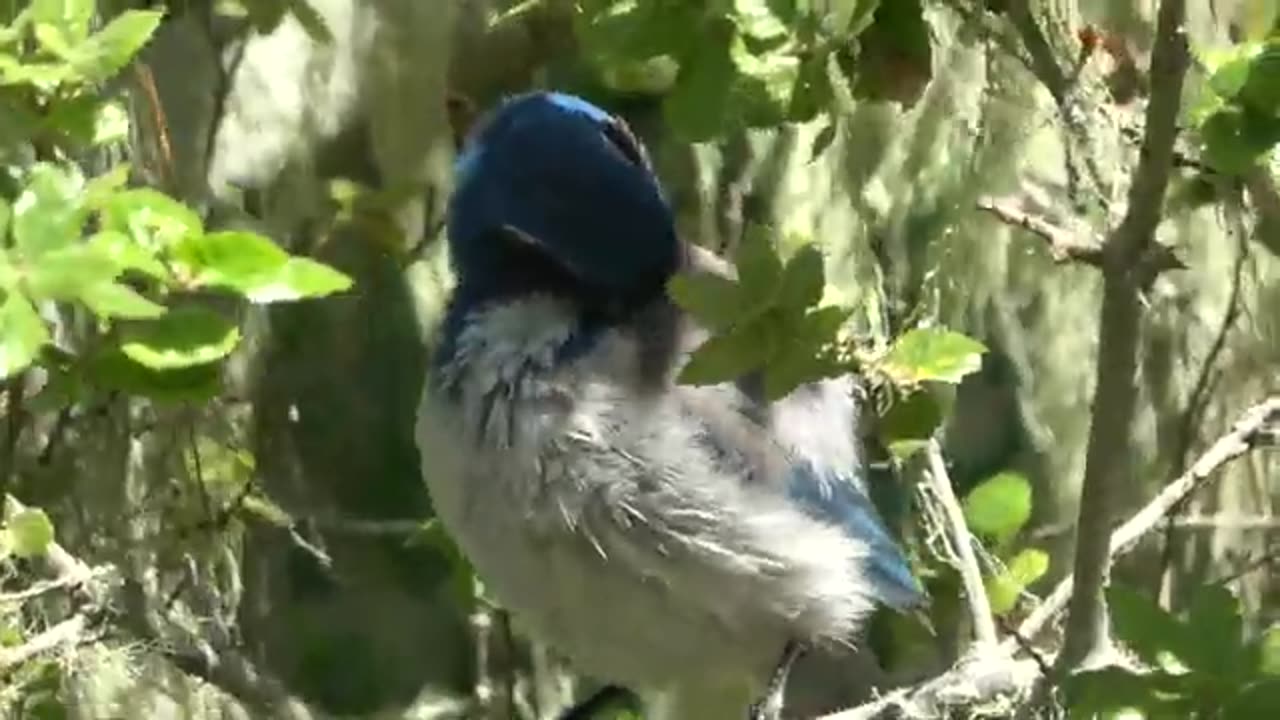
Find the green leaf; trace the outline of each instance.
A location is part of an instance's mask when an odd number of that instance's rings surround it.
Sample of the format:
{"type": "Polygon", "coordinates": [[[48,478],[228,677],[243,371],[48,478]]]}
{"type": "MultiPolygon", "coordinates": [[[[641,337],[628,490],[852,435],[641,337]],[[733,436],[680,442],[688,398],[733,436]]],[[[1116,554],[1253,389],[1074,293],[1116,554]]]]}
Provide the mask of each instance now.
{"type": "Polygon", "coordinates": [[[105,318],[150,319],[158,318],[166,312],[166,308],[144,297],[128,286],[114,282],[104,282],[85,289],[80,293],[80,299],[97,315],[105,318]]]}
{"type": "Polygon", "coordinates": [[[114,18],[101,30],[74,48],[69,59],[77,70],[92,80],[101,81],[108,79],[125,67],[151,38],[163,17],[163,12],[136,10],[127,10],[114,18]]]}
{"type": "Polygon", "coordinates": [[[725,331],[742,316],[743,301],[740,288],[733,280],[714,273],[704,272],[685,272],[672,277],[667,286],[668,292],[677,305],[688,312],[703,325],[714,331],[725,331]]]}
{"type": "Polygon", "coordinates": [[[1219,172],[1230,175],[1242,174],[1257,165],[1262,158],[1280,139],[1280,119],[1264,116],[1247,108],[1227,106],[1215,112],[1206,119],[1200,129],[1200,136],[1204,146],[1204,160],[1219,172]]]}
{"type": "Polygon", "coordinates": [[[65,141],[80,146],[97,146],[125,138],[129,130],[129,119],[126,111],[117,101],[105,100],[89,95],[82,95],[54,105],[45,120],[46,128],[62,137],[65,141]]]}
{"type": "Polygon", "coordinates": [[[678,383],[691,385],[712,385],[733,380],[760,368],[773,353],[774,339],[763,318],[725,334],[712,337],[691,353],[688,361],[679,374],[678,383]]]}
{"type": "Polygon", "coordinates": [[[735,111],[748,127],[773,127],[785,121],[788,117],[792,102],[792,94],[800,78],[801,68],[799,59],[788,52],[777,51],[753,52],[744,37],[740,36],[731,44],[730,53],[736,72],[732,90],[735,111]]]}
{"type": "Polygon", "coordinates": [[[156,319],[128,327],[120,349],[131,359],[149,368],[161,370],[189,367],[209,363],[224,358],[233,351],[240,339],[239,329],[234,324],[212,310],[193,305],[173,309],[156,319]]]}
{"type": "Polygon", "coordinates": [[[14,203],[12,232],[17,250],[27,261],[34,261],[46,252],[65,247],[79,240],[86,213],[80,204],[79,198],[84,186],[83,176],[72,166],[60,166],[47,163],[39,163],[31,169],[25,188],[14,203]]]}
{"type": "Polygon", "coordinates": [[[251,302],[263,304],[276,302],[323,297],[350,289],[353,283],[350,277],[326,265],[308,258],[291,257],[273,278],[264,278],[262,283],[243,289],[244,294],[251,302]]]}
{"type": "Polygon", "coordinates": [[[1218,717],[1234,720],[1261,719],[1275,716],[1277,708],[1280,708],[1280,678],[1268,678],[1253,683],[1234,692],[1226,701],[1218,717]]]}
{"type": "Polygon", "coordinates": [[[165,266],[158,258],[154,252],[141,246],[128,234],[115,230],[108,230],[97,233],[89,238],[88,244],[102,257],[120,271],[134,270],[159,280],[168,281],[171,276],[165,266]]]}
{"type": "Polygon", "coordinates": [[[348,289],[352,284],[349,277],[316,261],[305,258],[294,258],[263,236],[247,232],[229,231],[188,238],[177,250],[176,255],[187,264],[197,285],[222,287],[238,291],[254,302],[263,303],[323,296],[348,289]]]}
{"type": "Polygon", "coordinates": [[[1150,718],[1182,718],[1191,717],[1186,708],[1181,708],[1181,696],[1187,689],[1186,683],[1180,678],[1163,673],[1138,671],[1118,666],[1110,666],[1099,669],[1079,672],[1067,678],[1064,684],[1071,718],[1094,720],[1100,716],[1119,719],[1118,711],[1137,709],[1150,718]]]}
{"type": "Polygon", "coordinates": [[[765,307],[772,305],[781,283],[783,267],[774,247],[769,229],[764,226],[751,226],[744,234],[736,254],[735,262],[739,284],[747,300],[765,307]]]}
{"type": "Polygon", "coordinates": [[[834,353],[832,345],[840,329],[852,313],[851,309],[835,306],[829,306],[810,311],[799,318],[774,313],[764,316],[779,324],[774,336],[780,339],[766,362],[763,383],[764,398],[768,401],[777,401],[805,383],[843,375],[847,370],[834,353]]]}
{"type": "Polygon", "coordinates": [[[99,388],[160,401],[179,402],[205,402],[220,394],[220,370],[217,362],[170,370],[156,370],[135,362],[118,349],[112,348],[93,355],[86,364],[86,376],[90,383],[99,388]]]}
{"type": "Polygon", "coordinates": [[[118,273],[116,266],[99,250],[87,244],[81,243],[44,253],[36,262],[28,264],[26,286],[33,300],[38,301],[47,299],[72,300],[79,298],[86,289],[114,279],[118,273]]]}
{"type": "Polygon", "coordinates": [[[1231,99],[1236,97],[1248,82],[1253,58],[1263,50],[1262,43],[1244,43],[1233,48],[1225,53],[1220,53],[1208,59],[1211,64],[1211,73],[1208,79],[1208,87],[1220,97],[1231,99]]]}
{"type": "Polygon", "coordinates": [[[73,41],[83,40],[88,35],[89,27],[97,5],[96,0],[32,0],[30,20],[35,23],[52,25],[59,28],[73,41]]]}
{"type": "Polygon", "coordinates": [[[1169,654],[1180,663],[1183,659],[1182,652],[1187,640],[1184,626],[1148,594],[1136,591],[1125,586],[1113,583],[1105,590],[1115,636],[1147,664],[1168,666],[1170,662],[1169,654]]]}
{"type": "Polygon", "coordinates": [[[1025,548],[1006,564],[1005,571],[989,579],[986,583],[993,612],[1002,616],[1014,609],[1023,591],[1047,572],[1050,564],[1049,554],[1036,548],[1025,548]]]}
{"type": "Polygon", "coordinates": [[[25,297],[13,291],[5,291],[5,297],[0,306],[0,378],[5,378],[20,372],[33,362],[41,349],[50,339],[47,327],[35,309],[25,297]]]}
{"type": "Polygon", "coordinates": [[[30,558],[42,556],[54,538],[54,527],[46,513],[39,508],[24,508],[8,519],[7,527],[12,551],[17,557],[30,558]]]}
{"type": "Polygon", "coordinates": [[[821,251],[814,245],[806,245],[797,251],[788,261],[783,272],[778,297],[777,306],[795,310],[803,310],[816,305],[821,301],[825,287],[824,263],[821,251]]]}
{"type": "Polygon", "coordinates": [[[1022,475],[1011,472],[1002,472],[985,480],[970,491],[964,501],[964,513],[971,530],[995,539],[1002,545],[1018,533],[1030,517],[1032,505],[1032,491],[1029,481],[1022,475]]]}
{"type": "Polygon", "coordinates": [[[102,229],[127,233],[144,248],[156,250],[179,241],[187,236],[203,233],[203,223],[197,213],[177,200],[151,188],[137,188],[104,195],[97,202],[102,214],[102,229]]]}
{"type": "Polygon", "coordinates": [[[1260,675],[1280,676],[1280,624],[1276,624],[1263,632],[1255,643],[1257,658],[1257,670],[1260,675]]]}
{"type": "Polygon", "coordinates": [[[929,381],[957,384],[966,376],[980,369],[985,346],[977,341],[962,334],[940,328],[912,329],[899,337],[890,350],[884,362],[884,371],[899,384],[912,384],[929,381]]]}
{"type": "MultiPolygon", "coordinates": [[[[830,108],[834,94],[828,70],[829,52],[815,52],[801,56],[790,95],[790,101],[787,110],[787,118],[790,122],[803,123],[811,121],[830,108]]],[[[821,152],[834,136],[834,124],[828,124],[818,135],[811,153],[811,159],[821,152]]]]}
{"type": "Polygon", "coordinates": [[[943,419],[942,408],[935,395],[927,390],[920,389],[911,393],[893,403],[887,410],[881,419],[879,430],[881,437],[887,444],[905,440],[925,441],[931,438],[943,419]]]}
{"type": "Polygon", "coordinates": [[[8,201],[4,198],[0,196],[0,248],[8,246],[7,237],[8,231],[12,215],[12,208],[8,201]]]}
{"type": "Polygon", "coordinates": [[[1271,41],[1250,62],[1248,76],[1240,90],[1240,100],[1249,105],[1252,109],[1265,115],[1274,116],[1280,108],[1280,41],[1271,41]]]}
{"type": "Polygon", "coordinates": [[[1187,665],[1204,674],[1232,679],[1244,669],[1246,654],[1243,650],[1243,622],[1239,601],[1225,585],[1207,585],[1200,588],[1193,597],[1186,620],[1190,633],[1196,638],[1196,642],[1190,642],[1183,648],[1187,665]]]}
{"type": "Polygon", "coordinates": [[[724,128],[727,122],[735,69],[730,49],[734,33],[732,25],[722,19],[705,23],[703,36],[689,56],[682,57],[680,71],[673,89],[664,100],[663,108],[666,121],[679,137],[690,142],[700,142],[712,139],[724,128]]]}

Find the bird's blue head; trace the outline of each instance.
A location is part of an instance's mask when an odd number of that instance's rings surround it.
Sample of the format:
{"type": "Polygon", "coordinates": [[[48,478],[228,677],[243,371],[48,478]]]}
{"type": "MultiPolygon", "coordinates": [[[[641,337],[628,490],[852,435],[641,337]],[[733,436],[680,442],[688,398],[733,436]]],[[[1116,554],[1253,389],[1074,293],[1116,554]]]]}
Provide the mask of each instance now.
{"type": "Polygon", "coordinates": [[[455,163],[455,190],[450,203],[447,228],[453,266],[458,279],[458,292],[476,303],[531,292],[556,292],[591,306],[635,307],[656,298],[680,263],[682,251],[674,229],[674,219],[642,146],[623,120],[579,98],[561,93],[536,92],[511,98],[480,122],[455,163]]]}

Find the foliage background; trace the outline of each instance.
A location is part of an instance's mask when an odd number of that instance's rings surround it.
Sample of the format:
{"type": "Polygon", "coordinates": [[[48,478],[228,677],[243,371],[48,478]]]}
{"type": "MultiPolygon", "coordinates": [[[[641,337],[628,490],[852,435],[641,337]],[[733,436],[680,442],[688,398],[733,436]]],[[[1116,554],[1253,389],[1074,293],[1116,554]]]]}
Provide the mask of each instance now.
{"type": "MultiPolygon", "coordinates": [[[[110,609],[126,619],[8,675],[0,691],[0,712],[15,717],[465,717],[477,696],[543,718],[584,688],[547,649],[527,642],[505,616],[488,608],[431,516],[411,433],[425,355],[448,281],[440,231],[454,141],[447,97],[461,94],[480,107],[527,87],[552,86],[587,93],[624,113],[649,144],[687,235],[710,247],[730,250],[753,223],[776,227],[786,252],[810,238],[825,251],[829,299],[864,307],[869,324],[894,333],[921,316],[976,337],[991,349],[980,372],[961,385],[946,425],[945,448],[959,493],[1002,471],[1028,478],[1035,511],[1012,546],[1042,548],[1052,560],[1035,593],[1067,571],[1090,417],[1101,278],[1091,267],[1055,264],[1041,241],[974,209],[980,196],[1018,193],[1062,224],[1101,234],[1109,220],[1076,188],[1053,100],[1007,48],[1016,38],[969,3],[924,2],[931,82],[907,105],[856,99],[838,87],[826,112],[805,123],[745,128],[734,107],[701,143],[672,107],[616,87],[658,82],[652,69],[629,78],[573,20],[572,4],[428,0],[253,0],[242,17],[231,3],[176,0],[137,64],[109,83],[125,102],[132,129],[126,143],[77,157],[92,175],[127,157],[144,181],[189,202],[212,227],[252,229],[350,275],[351,291],[294,304],[236,306],[245,339],[227,362],[217,399],[165,404],[111,393],[41,406],[41,377],[9,379],[4,406],[3,489],[50,514],[61,546],[87,562],[117,565],[138,605],[110,609]],[[591,70],[622,72],[610,91],[591,70]]],[[[1175,182],[1160,235],[1190,268],[1161,276],[1147,294],[1141,333],[1140,411],[1132,439],[1134,478],[1119,491],[1126,511],[1139,505],[1259,397],[1275,392],[1280,343],[1280,242],[1263,222],[1240,223],[1229,207],[1192,203],[1197,186],[1187,176],[1175,182]]],[[[1251,633],[1279,622],[1275,556],[1276,458],[1260,453],[1237,463],[1116,569],[1123,582],[1180,609],[1201,583],[1231,576],[1251,633]]],[[[1032,4],[1064,63],[1077,51],[1077,30],[1090,25],[1122,39],[1144,66],[1154,27],[1154,3],[1141,0],[1056,0],[1032,4]]],[[[1275,2],[1228,0],[1189,5],[1192,44],[1227,46],[1232,29],[1271,27],[1275,2]]],[[[1122,177],[1133,163],[1114,115],[1087,118],[1103,177],[1122,177]]],[[[0,609],[13,645],[66,612],[66,598],[0,609]]],[[[886,62],[867,73],[894,90],[918,84],[911,62],[886,62]]],[[[139,3],[111,0],[98,8],[106,18],[139,3]]],[[[942,660],[957,629],[944,623],[942,660]]],[[[1106,93],[1104,78],[1094,77],[1087,92],[1106,93]]],[[[2,18],[24,2],[0,2],[2,18]]],[[[684,117],[715,114],[696,104],[684,117]]]]}

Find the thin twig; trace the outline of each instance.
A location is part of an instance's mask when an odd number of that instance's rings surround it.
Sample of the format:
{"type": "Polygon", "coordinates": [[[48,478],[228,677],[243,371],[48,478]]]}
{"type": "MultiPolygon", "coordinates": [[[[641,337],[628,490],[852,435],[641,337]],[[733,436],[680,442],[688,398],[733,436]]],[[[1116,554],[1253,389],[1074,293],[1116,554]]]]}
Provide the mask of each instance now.
{"type": "Polygon", "coordinates": [[[86,575],[78,575],[74,574],[62,576],[51,580],[41,581],[21,590],[5,593],[0,593],[0,605],[24,603],[29,600],[60,590],[77,588],[89,581],[107,573],[107,567],[94,568],[86,575]]]}
{"type": "Polygon", "coordinates": [[[84,639],[90,623],[86,614],[79,613],[45,630],[23,644],[8,648],[0,648],[0,672],[28,661],[40,655],[68,646],[80,644],[84,639]]]}
{"type": "Polygon", "coordinates": [[[1056,263],[1076,262],[1098,267],[1102,267],[1103,257],[1101,245],[1093,241],[1081,241],[1075,234],[1044,219],[1021,210],[1014,206],[1010,200],[994,198],[982,198],[975,204],[978,208],[994,215],[1005,223],[1027,230],[1045,240],[1051,255],[1056,263]]]}
{"type": "MultiPolygon", "coordinates": [[[[1252,449],[1274,442],[1275,425],[1280,425],[1280,396],[1276,396],[1248,409],[1234,425],[1231,431],[1216,441],[1189,469],[1163,489],[1157,496],[1110,535],[1109,553],[1112,558],[1122,555],[1132,548],[1140,538],[1156,526],[1167,513],[1208,481],[1218,469],[1252,449]]],[[[1033,640],[1066,605],[1072,591],[1073,577],[1067,577],[1060,582],[1040,606],[1035,609],[1019,627],[1018,634],[1033,640]]]]}
{"type": "Polygon", "coordinates": [[[983,644],[996,644],[998,640],[994,618],[978,561],[973,549],[973,539],[967,527],[962,509],[952,487],[939,444],[936,439],[930,439],[926,452],[929,465],[929,480],[943,508],[959,561],[958,571],[961,576],[974,626],[975,642],[983,644]]]}

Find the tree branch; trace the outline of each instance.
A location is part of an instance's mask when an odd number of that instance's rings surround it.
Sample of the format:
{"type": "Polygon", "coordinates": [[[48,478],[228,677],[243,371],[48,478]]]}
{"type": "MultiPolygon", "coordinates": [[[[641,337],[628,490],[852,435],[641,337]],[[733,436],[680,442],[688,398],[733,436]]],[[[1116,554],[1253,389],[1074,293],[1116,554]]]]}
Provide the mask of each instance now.
{"type": "Polygon", "coordinates": [[[33,659],[40,655],[66,646],[77,645],[84,641],[86,632],[90,625],[87,615],[83,613],[78,613],[40,633],[30,640],[16,647],[0,648],[0,671],[4,671],[33,659]]]}
{"type": "MultiPolygon", "coordinates": [[[[860,706],[825,716],[817,720],[878,720],[882,718],[906,719],[947,717],[950,710],[980,707],[993,710],[987,716],[1008,716],[1014,707],[1025,700],[1042,674],[1041,664],[1036,658],[1021,660],[1014,657],[1023,642],[1039,634],[1066,605],[1071,595],[1072,579],[1068,576],[1008,639],[996,646],[977,644],[951,668],[942,674],[914,685],[898,689],[860,706]]],[[[1110,536],[1109,553],[1114,557],[1127,552],[1164,517],[1187,497],[1207,483],[1221,467],[1250,450],[1265,446],[1280,446],[1280,396],[1274,396],[1247,410],[1228,433],[1216,441],[1186,472],[1171,483],[1110,536]]]]}
{"type": "Polygon", "coordinates": [[[1105,244],[1104,283],[1095,393],[1078,518],[1074,567],[1075,587],[1070,598],[1068,625],[1059,664],[1072,668],[1109,650],[1110,644],[1103,590],[1109,574],[1110,554],[1107,538],[1111,527],[1113,489],[1131,480],[1132,460],[1129,443],[1137,396],[1137,355],[1140,326],[1140,290],[1147,281],[1142,275],[1162,211],[1171,167],[1183,81],[1189,60],[1184,32],[1185,0],[1163,0],[1160,5],[1151,73],[1151,98],[1146,111],[1145,133],[1138,164],[1129,193],[1127,213],[1105,244]]]}
{"type": "Polygon", "coordinates": [[[995,645],[998,641],[994,618],[983,581],[980,567],[973,549],[973,538],[967,527],[961,506],[953,490],[940,447],[936,439],[931,439],[926,450],[929,467],[928,475],[930,484],[942,505],[959,561],[959,569],[974,626],[975,641],[980,644],[995,645]]]}
{"type": "MultiPolygon", "coordinates": [[[[1274,396],[1245,411],[1230,432],[1220,438],[1194,462],[1188,470],[1168,485],[1152,500],[1109,536],[1108,555],[1113,558],[1124,554],[1186,498],[1205,484],[1219,468],[1253,448],[1280,443],[1280,396],[1274,396]]],[[[1017,631],[1020,636],[1031,639],[1038,635],[1066,605],[1072,592],[1073,578],[1069,576],[1060,582],[1049,596],[1023,622],[1017,631]]]]}
{"type": "Polygon", "coordinates": [[[1046,241],[1051,255],[1056,263],[1077,262],[1100,268],[1103,263],[1103,254],[1101,245],[1091,240],[1082,241],[1072,232],[1045,219],[1026,212],[1014,206],[1013,201],[1006,199],[985,197],[977,200],[976,207],[994,215],[1005,223],[1027,230],[1046,241]]]}

